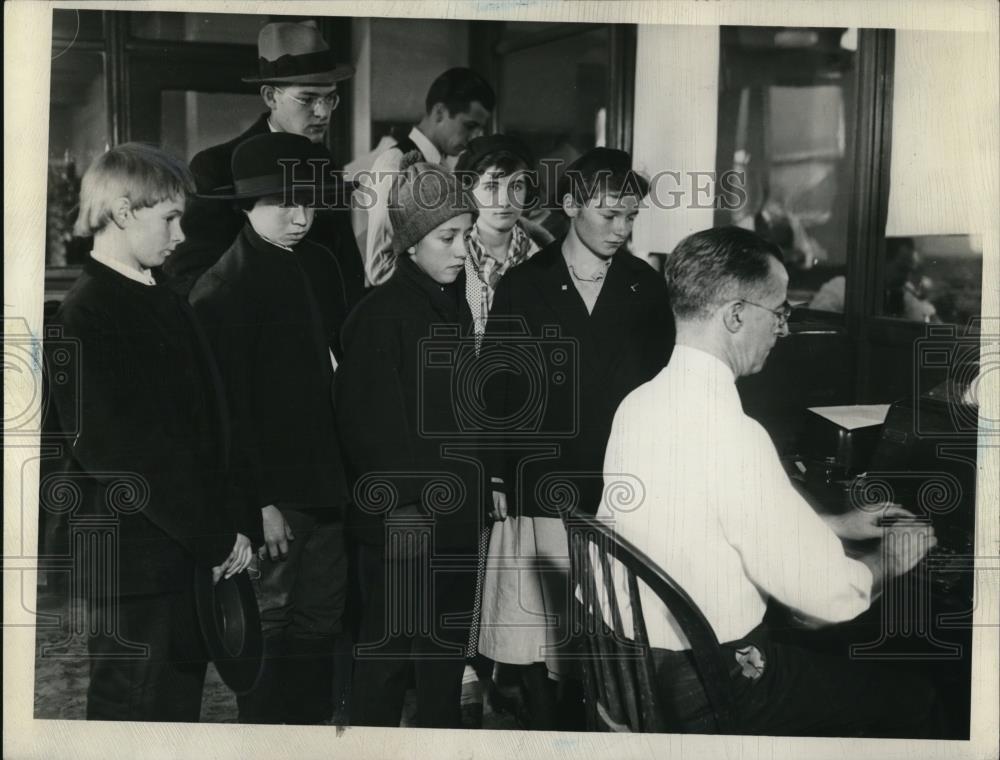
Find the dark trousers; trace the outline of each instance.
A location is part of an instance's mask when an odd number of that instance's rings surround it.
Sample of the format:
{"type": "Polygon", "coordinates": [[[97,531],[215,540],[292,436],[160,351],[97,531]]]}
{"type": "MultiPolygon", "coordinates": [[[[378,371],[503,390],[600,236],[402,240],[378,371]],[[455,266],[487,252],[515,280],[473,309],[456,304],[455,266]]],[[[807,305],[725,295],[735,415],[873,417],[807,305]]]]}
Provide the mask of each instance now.
{"type": "MultiPolygon", "coordinates": [[[[731,665],[729,676],[732,689],[737,733],[761,735],[911,738],[943,737],[945,729],[944,711],[933,688],[924,680],[881,664],[819,654],[771,639],[765,626],[760,626],[741,640],[723,645],[724,657],[731,665]]],[[[673,652],[653,648],[652,652],[658,690],[670,725],[685,733],[714,733],[716,729],[689,652],[673,652]]]]}
{"type": "Polygon", "coordinates": [[[91,658],[87,706],[87,720],[111,720],[195,722],[199,721],[207,661],[197,621],[193,592],[119,597],[117,623],[107,615],[113,605],[107,600],[95,601],[93,608],[101,620],[91,620],[91,629],[104,629],[89,636],[88,647],[91,658]],[[136,644],[147,647],[145,654],[136,652],[136,644]]]}
{"type": "Polygon", "coordinates": [[[354,725],[399,727],[404,699],[412,667],[417,691],[417,723],[420,727],[461,728],[461,690],[469,628],[474,598],[475,572],[475,548],[444,562],[425,556],[415,559],[386,558],[383,547],[361,546],[358,552],[358,576],[363,589],[363,612],[358,645],[355,650],[355,672],[352,690],[351,721],[354,725]]]}
{"type": "Polygon", "coordinates": [[[261,617],[265,659],[261,676],[252,692],[238,697],[239,721],[247,723],[320,723],[330,718],[334,711],[333,694],[335,638],[343,631],[343,614],[347,591],[347,562],[342,523],[321,522],[306,512],[283,508],[282,512],[295,538],[288,543],[288,553],[285,559],[271,560],[269,556],[257,564],[254,582],[261,617]]]}

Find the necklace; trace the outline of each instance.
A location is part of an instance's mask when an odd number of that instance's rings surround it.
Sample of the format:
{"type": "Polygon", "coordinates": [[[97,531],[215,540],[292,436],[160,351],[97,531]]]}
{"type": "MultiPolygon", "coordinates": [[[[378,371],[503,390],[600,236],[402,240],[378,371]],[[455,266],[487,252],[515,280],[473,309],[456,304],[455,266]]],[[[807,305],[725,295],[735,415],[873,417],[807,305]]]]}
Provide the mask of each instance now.
{"type": "Polygon", "coordinates": [[[601,270],[596,271],[592,277],[584,277],[579,275],[571,263],[567,262],[568,268],[573,278],[580,282],[595,283],[599,283],[603,281],[607,273],[607,265],[601,270]]]}

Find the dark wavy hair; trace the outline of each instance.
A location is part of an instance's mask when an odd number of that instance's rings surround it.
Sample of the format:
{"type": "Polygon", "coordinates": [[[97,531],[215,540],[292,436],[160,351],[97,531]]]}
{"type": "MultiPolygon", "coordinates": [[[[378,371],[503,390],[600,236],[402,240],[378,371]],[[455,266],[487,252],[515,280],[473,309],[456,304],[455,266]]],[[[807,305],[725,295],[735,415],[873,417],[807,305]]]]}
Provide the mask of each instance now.
{"type": "Polygon", "coordinates": [[[436,103],[443,103],[451,117],[455,114],[469,111],[472,102],[478,102],[490,112],[494,109],[496,99],[493,87],[480,75],[469,68],[452,68],[439,75],[430,86],[425,101],[425,110],[429,114],[436,103]]]}

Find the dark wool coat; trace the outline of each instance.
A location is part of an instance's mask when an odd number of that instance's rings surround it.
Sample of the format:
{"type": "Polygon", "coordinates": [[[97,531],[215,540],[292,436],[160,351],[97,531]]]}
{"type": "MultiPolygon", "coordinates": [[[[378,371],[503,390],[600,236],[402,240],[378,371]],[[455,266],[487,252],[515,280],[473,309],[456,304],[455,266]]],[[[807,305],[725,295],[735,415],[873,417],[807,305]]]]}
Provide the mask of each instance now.
{"type": "Polygon", "coordinates": [[[236,500],[227,500],[226,483],[228,424],[220,378],[204,336],[189,305],[164,285],[144,286],[91,259],[60,306],[53,322],[74,345],[70,381],[49,385],[65,431],[78,433],[71,446],[68,478],[82,477],[85,513],[118,517],[119,593],[144,594],[187,590],[193,564],[209,567],[223,563],[232,550],[237,531],[253,537],[254,523],[236,500]]]}
{"type": "Polygon", "coordinates": [[[456,425],[454,381],[464,362],[474,355],[470,314],[464,295],[464,280],[441,287],[406,257],[401,257],[391,278],[368,295],[350,316],[344,331],[344,361],[336,376],[337,417],[350,477],[355,486],[351,523],[358,539],[369,544],[383,543],[386,512],[433,515],[436,546],[474,547],[484,515],[484,468],[476,461],[475,440],[456,425]]]}
{"type": "MultiPolygon", "coordinates": [[[[169,285],[186,297],[195,281],[216,262],[235,240],[246,221],[245,216],[236,209],[231,201],[193,198],[182,220],[182,226],[187,238],[164,264],[163,270],[170,279],[169,285]]],[[[349,308],[358,302],[365,291],[363,264],[350,224],[350,215],[346,203],[338,210],[319,210],[307,238],[328,248],[340,269],[349,308]]],[[[232,140],[209,148],[195,155],[190,164],[196,183],[198,193],[210,193],[233,183],[231,160],[235,147],[248,138],[269,132],[267,112],[246,131],[232,140]]],[[[342,186],[339,176],[333,176],[328,184],[342,186]]]]}
{"type": "Polygon", "coordinates": [[[315,512],[321,519],[338,519],[348,499],[332,407],[333,373],[330,352],[338,342],[339,326],[330,315],[341,311],[343,296],[327,250],[305,239],[290,252],[265,241],[247,224],[229,250],[196,282],[189,298],[213,346],[229,400],[233,441],[233,469],[235,485],[247,505],[256,510],[272,504],[315,512]],[[325,301],[339,306],[324,313],[318,304],[325,301]]]}
{"type": "Polygon", "coordinates": [[[674,341],[674,325],[664,279],[646,263],[622,250],[614,256],[593,312],[589,314],[565,263],[559,239],[508,273],[498,282],[481,356],[485,367],[506,367],[506,371],[483,371],[485,404],[493,421],[485,445],[492,475],[504,479],[511,514],[554,517],[576,507],[592,515],[598,508],[602,492],[604,455],[614,415],[623,397],[667,365],[674,341]]]}

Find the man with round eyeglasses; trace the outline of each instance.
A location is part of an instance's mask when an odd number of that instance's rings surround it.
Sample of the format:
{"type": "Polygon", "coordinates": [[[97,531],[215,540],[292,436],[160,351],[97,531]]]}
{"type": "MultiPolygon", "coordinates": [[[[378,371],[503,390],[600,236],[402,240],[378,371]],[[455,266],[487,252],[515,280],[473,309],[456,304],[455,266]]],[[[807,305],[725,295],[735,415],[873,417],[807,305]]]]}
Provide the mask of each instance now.
{"type": "MultiPolygon", "coordinates": [[[[354,75],[353,65],[339,62],[313,22],[293,23],[270,23],[261,29],[258,40],[258,71],[242,81],[260,84],[260,94],[268,109],[244,132],[230,141],[209,148],[195,155],[190,164],[200,194],[217,195],[232,184],[231,162],[234,149],[249,138],[270,132],[282,132],[300,135],[317,144],[324,142],[333,114],[340,102],[338,84],[354,75]]],[[[213,265],[238,236],[245,221],[239,211],[229,202],[208,198],[199,198],[190,204],[183,221],[186,239],[164,267],[174,290],[186,296],[202,273],[213,265]]],[[[308,238],[329,250],[329,261],[320,262],[320,277],[331,275],[340,281],[345,303],[323,307],[343,311],[333,316],[339,325],[364,292],[364,269],[351,227],[345,191],[340,190],[324,195],[335,202],[335,208],[319,209],[308,238]]],[[[327,172],[326,182],[342,187],[342,179],[331,158],[324,167],[302,167],[295,170],[305,183],[313,170],[327,172]]]]}
{"type": "MultiPolygon", "coordinates": [[[[676,345],[667,368],[626,397],[615,414],[604,463],[605,483],[625,472],[644,486],[643,501],[626,512],[606,496],[597,514],[674,578],[700,609],[715,634],[728,667],[725,677],[738,734],[848,736],[911,738],[942,736],[945,714],[932,685],[916,674],[822,653],[785,641],[764,617],[769,605],[778,603],[814,626],[850,621],[867,610],[884,586],[907,574],[935,544],[934,530],[897,504],[827,516],[814,510],[788,478],[767,430],[745,413],[735,380],[761,371],[778,338],[788,334],[787,274],[779,247],[739,227],[724,227],[691,234],[674,249],[666,264],[667,286],[677,328],[676,345]],[[882,542],[855,558],[844,550],[843,539],[882,542]],[[892,528],[883,518],[900,520],[892,528]]],[[[682,733],[712,733],[718,729],[691,655],[691,645],[671,611],[643,585],[640,594],[659,699],[682,733]]],[[[629,597],[618,584],[619,599],[629,597]]]]}
{"type": "Polygon", "coordinates": [[[271,131],[282,131],[303,135],[315,143],[322,141],[328,128],[332,114],[339,104],[340,98],[335,85],[288,85],[281,87],[264,84],[260,93],[271,111],[267,121],[271,131]]]}

